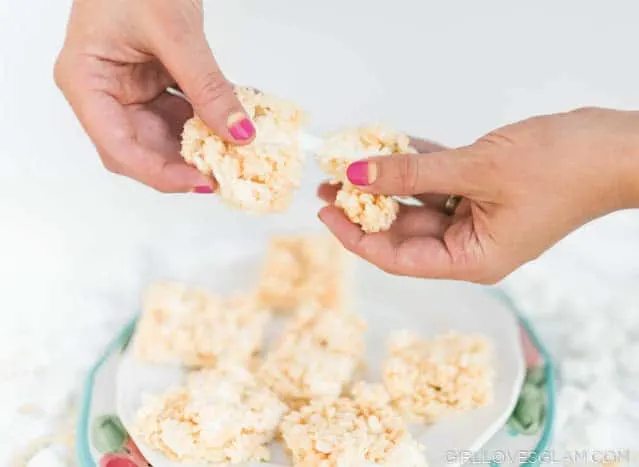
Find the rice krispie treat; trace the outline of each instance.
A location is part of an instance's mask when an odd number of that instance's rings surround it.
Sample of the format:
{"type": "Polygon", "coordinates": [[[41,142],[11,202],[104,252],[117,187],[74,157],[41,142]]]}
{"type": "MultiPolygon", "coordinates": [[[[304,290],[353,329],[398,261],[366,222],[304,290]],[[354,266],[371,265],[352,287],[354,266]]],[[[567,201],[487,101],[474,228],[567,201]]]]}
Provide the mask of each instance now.
{"type": "Polygon", "coordinates": [[[492,347],[487,339],[479,335],[449,332],[427,340],[422,339],[405,330],[391,336],[389,344],[389,355],[383,362],[383,382],[396,407],[406,416],[432,423],[451,412],[464,411],[487,405],[492,402],[494,377],[492,347]]]}
{"type": "Polygon", "coordinates": [[[136,416],[134,424],[134,433],[147,444],[173,460],[188,462],[225,463],[236,464],[244,462],[269,460],[270,454],[265,444],[273,439],[278,425],[287,408],[272,391],[263,386],[246,370],[240,367],[228,366],[212,370],[202,370],[189,375],[185,386],[172,388],[161,395],[147,396],[136,416]]]}
{"type": "Polygon", "coordinates": [[[399,210],[399,204],[393,197],[363,193],[349,182],[346,175],[346,171],[350,163],[375,155],[387,155],[404,153],[417,153],[415,149],[410,146],[410,140],[407,135],[378,125],[369,125],[329,135],[325,140],[323,146],[318,152],[317,156],[322,169],[332,177],[334,183],[342,183],[342,187],[338,192],[335,205],[343,210],[348,218],[353,222],[359,224],[364,232],[371,233],[388,230],[395,219],[399,210]]]}
{"type": "Polygon", "coordinates": [[[303,154],[299,140],[299,133],[304,119],[302,111],[292,103],[259,92],[249,88],[237,87],[235,92],[256,127],[256,137],[250,144],[242,146],[225,142],[211,132],[197,116],[186,122],[183,133],[181,154],[184,159],[205,175],[215,177],[218,183],[220,197],[229,204],[243,210],[255,213],[276,212],[284,210],[289,204],[294,190],[299,186],[303,161],[303,154]]]}
{"type": "Polygon", "coordinates": [[[367,233],[374,233],[388,230],[397,217],[399,209],[399,202],[392,197],[362,192],[349,183],[344,183],[336,195],[335,205],[343,210],[346,216],[353,222],[360,225],[363,231],[367,233]]]}
{"type": "Polygon", "coordinates": [[[298,311],[267,356],[258,374],[261,380],[291,406],[296,407],[316,397],[338,397],[360,369],[365,347],[364,337],[365,323],[361,318],[353,314],[313,308],[298,311]]]}
{"type": "Polygon", "coordinates": [[[427,465],[422,453],[423,447],[412,438],[401,415],[391,407],[389,397],[382,386],[359,382],[353,389],[351,397],[315,400],[298,410],[288,414],[283,418],[280,428],[284,441],[293,458],[293,465],[297,467],[365,467],[372,465],[392,467],[421,467],[427,465]]]}
{"type": "Polygon", "coordinates": [[[294,311],[304,304],[313,303],[321,308],[338,311],[348,307],[346,302],[347,296],[346,290],[349,283],[347,275],[348,262],[347,251],[330,235],[308,235],[306,236],[285,236],[273,237],[270,241],[262,268],[258,289],[258,299],[261,306],[278,311],[294,311]]]}
{"type": "Polygon", "coordinates": [[[261,350],[264,328],[269,318],[269,313],[257,307],[254,300],[248,297],[221,298],[202,289],[175,282],[158,282],[150,286],[143,297],[142,314],[137,326],[133,341],[134,354],[139,360],[151,363],[178,363],[193,367],[213,367],[221,361],[229,360],[244,365],[249,365],[254,356],[261,350]]]}
{"type": "Polygon", "coordinates": [[[405,134],[378,124],[373,124],[330,134],[324,140],[324,144],[317,154],[318,160],[321,168],[338,182],[348,182],[346,175],[346,170],[351,163],[371,156],[414,153],[418,152],[410,144],[410,138],[405,134]]]}

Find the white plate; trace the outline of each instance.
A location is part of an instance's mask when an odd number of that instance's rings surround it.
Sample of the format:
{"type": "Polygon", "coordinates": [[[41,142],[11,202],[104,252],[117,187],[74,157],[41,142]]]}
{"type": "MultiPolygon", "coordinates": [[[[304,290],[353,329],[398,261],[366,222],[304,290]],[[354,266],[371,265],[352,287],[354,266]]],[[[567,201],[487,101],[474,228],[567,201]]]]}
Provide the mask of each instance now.
{"type": "MultiPolygon", "coordinates": [[[[427,336],[450,330],[477,332],[484,334],[494,342],[496,353],[496,369],[495,402],[490,406],[450,417],[432,426],[412,426],[411,431],[427,448],[426,456],[431,467],[456,465],[449,460],[460,457],[460,452],[476,451],[504,425],[516,402],[524,376],[525,369],[517,320],[511,310],[495,296],[484,288],[457,282],[422,280],[390,276],[361,261],[357,261],[356,274],[355,309],[368,321],[367,360],[369,372],[365,377],[370,380],[379,380],[379,363],[385,352],[385,338],[390,331],[397,329],[411,329],[427,336]]],[[[202,257],[175,265],[175,275],[157,275],[202,284],[220,292],[249,289],[255,282],[261,252],[259,244],[247,250],[245,245],[235,242],[210,246],[216,253],[216,266],[204,266],[202,257]]],[[[136,362],[128,351],[120,363],[117,379],[117,412],[128,429],[145,392],[158,392],[170,385],[181,381],[183,374],[180,368],[147,365],[136,362]]],[[[168,461],[132,435],[140,449],[154,467],[171,467],[183,464],[168,461]]],[[[289,465],[282,451],[276,447],[271,464],[244,464],[259,467],[289,465]]]]}

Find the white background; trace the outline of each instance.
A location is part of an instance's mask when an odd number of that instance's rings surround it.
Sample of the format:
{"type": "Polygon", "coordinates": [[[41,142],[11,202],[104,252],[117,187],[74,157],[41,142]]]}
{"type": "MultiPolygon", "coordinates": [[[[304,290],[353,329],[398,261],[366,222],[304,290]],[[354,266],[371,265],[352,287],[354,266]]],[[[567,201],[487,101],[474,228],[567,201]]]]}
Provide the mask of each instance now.
{"type": "MultiPolygon", "coordinates": [[[[288,0],[227,0],[208,3],[206,26],[220,62],[231,79],[297,100],[313,115],[316,132],[375,119],[450,145],[466,144],[495,127],[536,114],[567,110],[587,104],[639,110],[638,5],[635,1],[547,1],[525,2],[495,1],[473,2],[326,0],[311,3],[288,0]]],[[[104,171],[92,147],[52,80],[52,66],[62,42],[70,2],[45,0],[14,1],[0,0],[0,318],[0,438],[14,449],[48,430],[50,418],[40,419],[18,414],[23,403],[37,403],[51,416],[59,411],[81,372],[135,308],[137,287],[162,268],[162,253],[180,247],[193,254],[214,235],[231,235],[234,229],[256,229],[292,225],[286,217],[255,219],[221,208],[210,196],[162,195],[104,171]]],[[[565,240],[538,262],[535,279],[566,299],[577,296],[599,303],[634,286],[639,278],[639,213],[626,211],[595,222],[565,240]]],[[[319,178],[312,174],[298,201],[294,222],[317,227],[313,209],[303,209],[319,178]]],[[[549,339],[562,332],[557,328],[546,331],[549,339]]],[[[553,202],[540,193],[540,202],[553,202]]],[[[592,312],[615,313],[603,308],[592,312]]]]}

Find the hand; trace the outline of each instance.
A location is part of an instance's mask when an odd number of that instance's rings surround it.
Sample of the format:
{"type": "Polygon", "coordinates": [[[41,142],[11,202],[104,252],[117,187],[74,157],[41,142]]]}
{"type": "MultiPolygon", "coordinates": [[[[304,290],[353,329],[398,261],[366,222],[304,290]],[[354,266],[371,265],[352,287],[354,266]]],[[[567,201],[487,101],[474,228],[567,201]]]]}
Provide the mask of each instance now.
{"type": "MultiPolygon", "coordinates": [[[[468,147],[418,155],[399,155],[375,157],[351,164],[348,173],[361,175],[350,180],[367,179],[368,185],[358,187],[372,193],[414,196],[424,204],[420,207],[402,206],[398,218],[388,232],[367,235],[347,220],[338,208],[327,206],[320,211],[320,218],[348,249],[390,273],[420,277],[456,279],[482,283],[495,283],[524,263],[535,258],[573,230],[593,219],[619,209],[639,207],[639,113],[596,109],[584,109],[567,113],[534,118],[493,131],[468,147]],[[448,194],[462,195],[463,200],[452,217],[445,215],[441,208],[448,194]]],[[[335,197],[335,188],[324,184],[318,192],[329,204],[335,197]]]]}
{"type": "Polygon", "coordinates": [[[65,43],[55,66],[55,79],[96,147],[106,168],[110,171],[130,177],[163,192],[212,192],[216,183],[184,163],[179,154],[180,136],[184,122],[196,112],[211,129],[223,139],[241,144],[248,143],[254,136],[255,130],[217,64],[207,43],[203,29],[202,2],[195,0],[76,0],[73,5],[65,43]],[[193,108],[182,99],[165,92],[166,88],[177,84],[193,104],[193,108]]]}

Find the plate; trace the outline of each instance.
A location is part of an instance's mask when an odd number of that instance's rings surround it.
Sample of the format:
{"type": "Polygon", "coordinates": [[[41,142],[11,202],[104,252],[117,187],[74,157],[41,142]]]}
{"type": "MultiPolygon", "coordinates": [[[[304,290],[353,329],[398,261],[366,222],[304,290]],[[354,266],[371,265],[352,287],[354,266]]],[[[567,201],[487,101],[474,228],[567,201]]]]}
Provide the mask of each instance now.
{"type": "MultiPolygon", "coordinates": [[[[460,458],[459,453],[476,451],[501,429],[510,415],[516,403],[525,373],[525,367],[517,319],[509,307],[484,287],[459,282],[426,280],[391,276],[360,260],[355,260],[354,309],[368,322],[366,363],[368,369],[364,379],[378,381],[380,377],[380,361],[384,357],[386,337],[393,330],[410,329],[426,337],[450,330],[482,333],[494,343],[496,358],[495,400],[490,406],[451,416],[431,426],[411,425],[411,432],[426,448],[426,456],[430,467],[451,466],[450,458],[460,458]]],[[[208,266],[203,257],[173,265],[175,274],[160,276],[206,286],[215,292],[226,293],[249,289],[255,284],[264,245],[256,241],[252,247],[237,241],[208,246],[212,252],[219,252],[208,266]]],[[[116,394],[118,414],[129,431],[135,413],[140,406],[142,394],[160,392],[170,385],[180,383],[184,375],[183,370],[178,367],[150,365],[137,362],[128,350],[122,357],[117,374],[117,389],[116,394]]],[[[196,465],[169,461],[133,435],[141,451],[154,467],[172,467],[180,465],[196,465]]],[[[279,449],[273,449],[272,463],[242,464],[246,466],[290,466],[283,452],[279,449]]]]}

